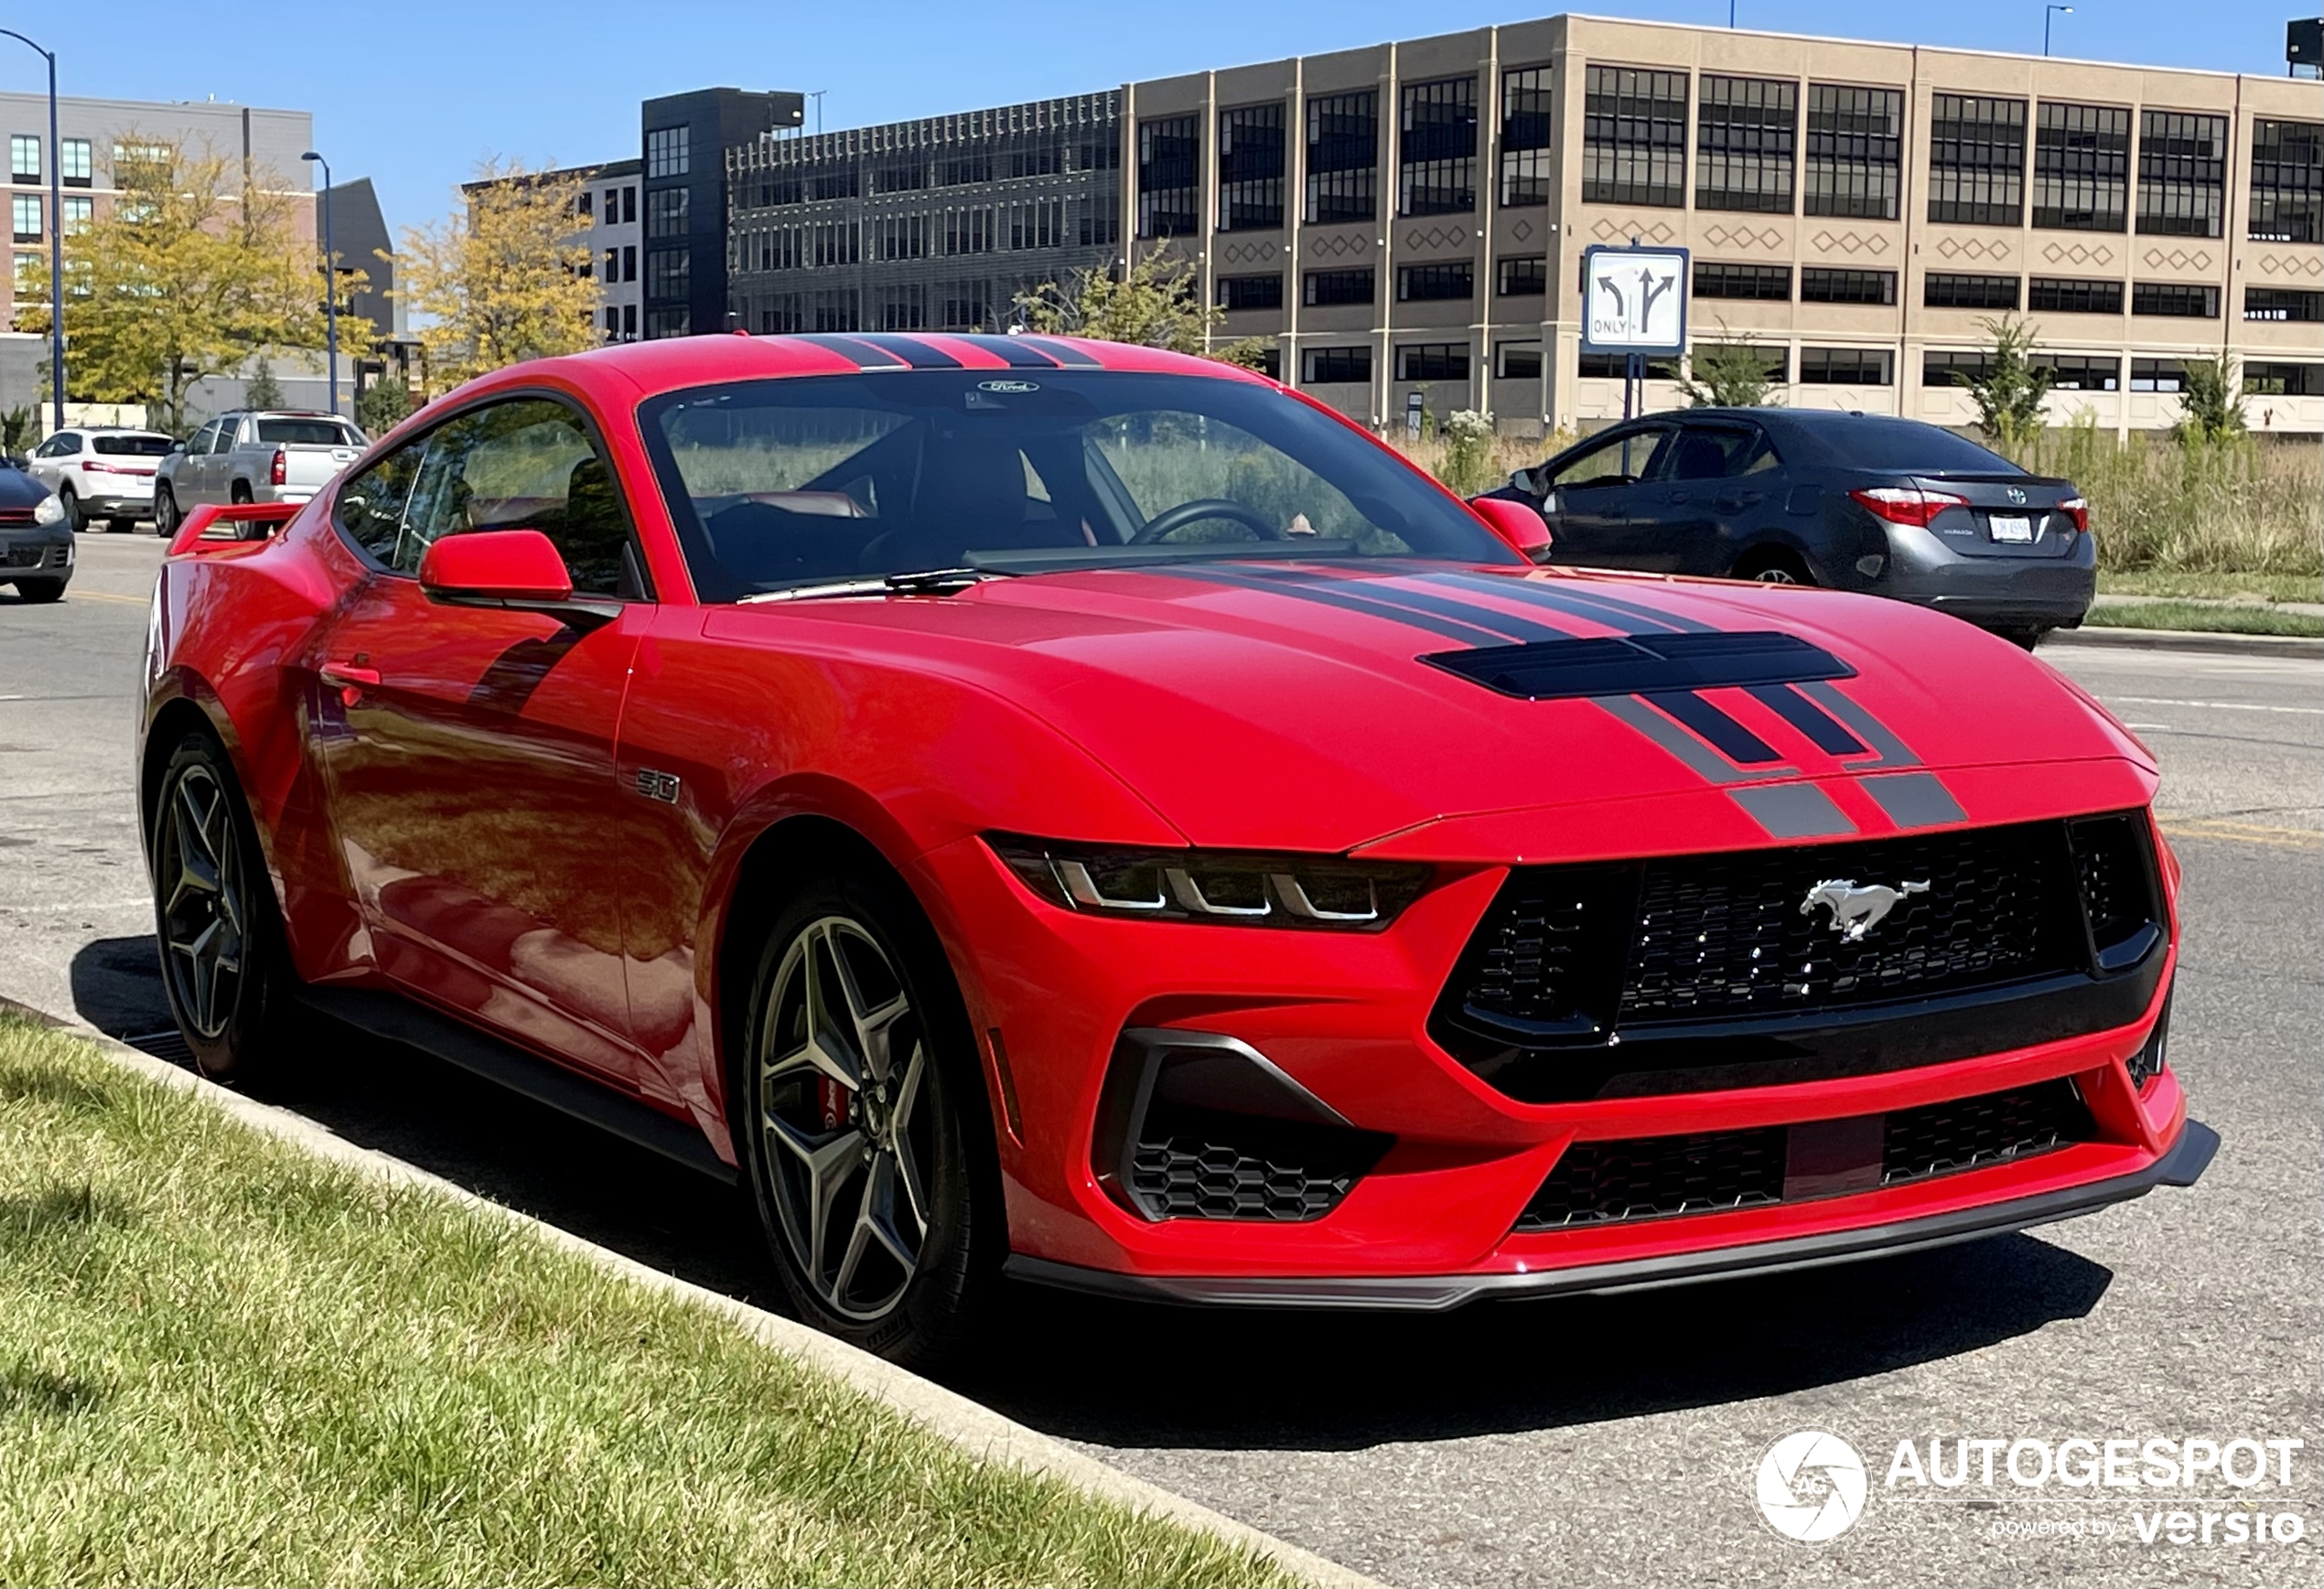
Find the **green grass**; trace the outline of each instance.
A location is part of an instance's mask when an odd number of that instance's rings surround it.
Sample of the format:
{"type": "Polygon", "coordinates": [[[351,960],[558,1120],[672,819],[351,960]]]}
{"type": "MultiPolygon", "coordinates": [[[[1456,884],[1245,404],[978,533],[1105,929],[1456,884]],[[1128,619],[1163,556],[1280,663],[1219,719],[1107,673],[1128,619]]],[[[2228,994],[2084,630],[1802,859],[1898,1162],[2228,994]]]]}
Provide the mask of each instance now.
{"type": "Polygon", "coordinates": [[[2267,574],[2200,573],[2157,570],[2101,571],[2097,585],[2101,594],[2155,597],[2273,602],[2324,602],[2324,581],[2313,575],[2267,574]]]}
{"type": "Polygon", "coordinates": [[[2093,607],[2084,622],[2089,627],[2189,630],[2210,632],[2324,638],[2324,618],[2273,609],[2264,606],[2208,606],[2186,602],[2158,601],[2093,607]]]}
{"type": "Polygon", "coordinates": [[[433,1193],[385,1186],[268,1141],[201,1101],[117,1068],[83,1040],[0,1016],[0,1583],[985,1584],[1255,1584],[1285,1581],[1274,1565],[1213,1540],[1004,1466],[984,1466],[835,1382],[758,1345],[704,1311],[608,1275],[518,1229],[433,1193]]]}

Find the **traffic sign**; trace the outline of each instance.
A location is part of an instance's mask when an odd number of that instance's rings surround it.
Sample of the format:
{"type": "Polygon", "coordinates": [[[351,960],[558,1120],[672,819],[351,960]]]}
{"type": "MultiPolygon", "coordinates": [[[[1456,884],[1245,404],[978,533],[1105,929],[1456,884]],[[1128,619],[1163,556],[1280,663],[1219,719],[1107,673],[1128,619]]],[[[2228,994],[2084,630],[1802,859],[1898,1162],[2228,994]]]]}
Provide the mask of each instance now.
{"type": "Polygon", "coordinates": [[[1592,247],[1585,251],[1583,350],[1597,353],[1679,354],[1686,346],[1689,252],[1683,248],[1592,247]]]}

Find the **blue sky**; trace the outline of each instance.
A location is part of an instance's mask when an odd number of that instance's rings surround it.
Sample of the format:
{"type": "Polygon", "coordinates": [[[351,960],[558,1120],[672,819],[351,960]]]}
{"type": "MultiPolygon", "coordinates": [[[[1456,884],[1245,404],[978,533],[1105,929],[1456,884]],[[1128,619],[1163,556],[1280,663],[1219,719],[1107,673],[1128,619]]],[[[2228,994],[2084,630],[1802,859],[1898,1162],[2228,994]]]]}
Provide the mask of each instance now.
{"type": "MultiPolygon", "coordinates": [[[[636,154],[639,99],[709,84],[825,91],[824,123],[835,128],[1093,90],[1134,80],[1551,15],[1555,5],[1512,10],[1512,0],[1436,0],[1425,5],[1368,0],[1170,0],[1167,5],[1124,5],[1118,0],[887,0],[812,5],[713,0],[541,5],[516,0],[394,0],[380,5],[210,8],[216,26],[199,24],[203,7],[115,0],[67,24],[59,11],[16,24],[59,49],[65,93],[163,100],[215,99],[315,112],[317,140],[343,180],[368,174],[378,183],[392,228],[436,217],[449,208],[451,188],[489,154],[565,163],[636,154]],[[375,62],[376,82],[347,85],[348,69],[375,62]]],[[[2284,21],[2304,0],[2076,0],[2075,14],[2056,18],[2055,53],[2088,59],[2281,74],[2284,21]]],[[[1738,0],[1743,27],[2033,52],[2041,47],[2043,0],[1953,0],[1941,6],[1817,0],[1738,0]]],[[[1723,26],[1727,0],[1604,0],[1573,8],[1600,14],[1723,26]]],[[[44,83],[38,57],[0,39],[0,88],[38,90],[44,83]]]]}

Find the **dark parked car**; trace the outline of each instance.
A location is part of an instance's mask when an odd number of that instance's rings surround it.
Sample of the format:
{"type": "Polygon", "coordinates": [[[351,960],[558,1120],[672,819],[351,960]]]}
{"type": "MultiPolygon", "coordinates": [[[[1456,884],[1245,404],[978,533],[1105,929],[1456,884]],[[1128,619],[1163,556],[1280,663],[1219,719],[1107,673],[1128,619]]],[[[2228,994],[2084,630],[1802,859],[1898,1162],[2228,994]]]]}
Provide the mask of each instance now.
{"type": "Polygon", "coordinates": [[[2031,647],[2050,628],[2079,627],[2094,594],[2094,556],[2086,504],[2071,481],[2033,476],[1988,449],[1934,424],[1862,413],[1758,408],[1686,410],[1623,423],[1518,474],[1493,496],[1532,501],[1554,531],[1553,563],[1825,585],[1888,596],[1949,612],[2031,647]]]}
{"type": "Polygon", "coordinates": [[[0,467],[0,583],[13,583],[21,599],[29,602],[52,602],[62,597],[76,564],[73,533],[61,502],[47,486],[12,463],[0,467]]]}

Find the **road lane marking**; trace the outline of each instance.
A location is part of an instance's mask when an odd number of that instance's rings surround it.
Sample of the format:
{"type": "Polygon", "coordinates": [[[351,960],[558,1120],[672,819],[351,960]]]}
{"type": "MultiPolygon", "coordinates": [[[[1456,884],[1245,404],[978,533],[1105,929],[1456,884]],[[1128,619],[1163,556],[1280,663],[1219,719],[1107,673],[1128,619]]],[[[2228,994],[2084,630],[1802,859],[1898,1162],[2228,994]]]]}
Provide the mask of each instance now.
{"type": "Polygon", "coordinates": [[[2103,699],[2127,704],[2145,704],[2190,707],[2211,710],[2234,710],[2294,714],[2324,715],[2324,708],[2227,702],[2121,695],[2108,695],[2103,699]]]}
{"type": "Polygon", "coordinates": [[[148,605],[150,597],[127,596],[113,593],[90,590],[68,592],[68,599],[90,600],[143,607],[148,605]]]}
{"type": "Polygon", "coordinates": [[[2163,832],[2168,836],[2217,839],[2265,846],[2307,851],[2324,851],[2324,831],[2255,824],[2217,819],[2158,817],[2157,821],[2163,832]]]}

